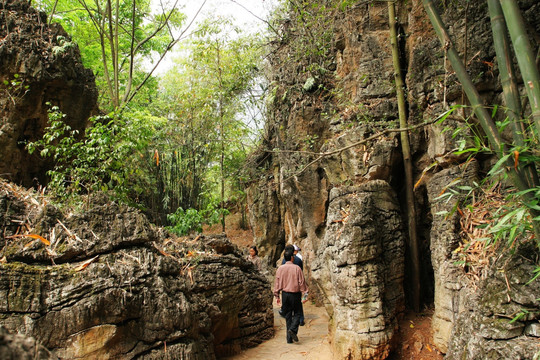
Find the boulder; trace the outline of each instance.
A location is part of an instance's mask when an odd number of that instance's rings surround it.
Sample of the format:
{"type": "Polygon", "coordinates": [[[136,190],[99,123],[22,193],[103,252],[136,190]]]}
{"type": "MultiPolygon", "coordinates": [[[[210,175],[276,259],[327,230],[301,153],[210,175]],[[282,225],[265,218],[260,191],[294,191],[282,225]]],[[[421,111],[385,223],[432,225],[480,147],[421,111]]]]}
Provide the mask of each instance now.
{"type": "Polygon", "coordinates": [[[65,215],[24,189],[0,181],[0,207],[8,210],[0,212],[4,247],[0,253],[0,324],[12,331],[17,331],[32,337],[59,358],[68,359],[76,358],[157,359],[166,356],[182,359],[209,359],[234,353],[257,344],[273,335],[272,293],[268,282],[227,238],[220,236],[181,240],[172,237],[161,229],[153,227],[139,211],[109,201],[103,196],[88,199],[91,207],[82,211],[65,215]]]}

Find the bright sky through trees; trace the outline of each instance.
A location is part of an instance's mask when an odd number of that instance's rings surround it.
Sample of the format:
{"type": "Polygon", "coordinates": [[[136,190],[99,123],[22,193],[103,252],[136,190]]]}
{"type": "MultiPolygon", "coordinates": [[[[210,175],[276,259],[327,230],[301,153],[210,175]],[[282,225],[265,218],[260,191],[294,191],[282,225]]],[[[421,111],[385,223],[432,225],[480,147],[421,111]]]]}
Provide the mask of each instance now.
{"type": "MultiPolygon", "coordinates": [[[[188,24],[194,19],[195,20],[190,30],[194,32],[198,24],[206,18],[211,18],[216,16],[229,17],[233,20],[234,24],[241,27],[244,31],[255,32],[261,30],[266,26],[265,22],[272,9],[277,5],[278,0],[179,0],[180,11],[186,14],[188,24]]],[[[157,74],[164,74],[173,64],[173,60],[176,56],[174,51],[170,54],[168,54],[157,70],[157,74]]],[[[152,0],[152,7],[159,12],[160,4],[169,5],[174,4],[174,0],[152,0]]]]}

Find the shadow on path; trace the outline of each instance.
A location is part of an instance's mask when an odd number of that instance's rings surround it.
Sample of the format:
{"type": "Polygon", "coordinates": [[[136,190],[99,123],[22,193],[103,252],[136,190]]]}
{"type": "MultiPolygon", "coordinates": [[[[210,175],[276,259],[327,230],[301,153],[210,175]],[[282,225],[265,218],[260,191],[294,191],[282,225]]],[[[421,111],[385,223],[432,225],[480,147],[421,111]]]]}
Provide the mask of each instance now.
{"type": "Polygon", "coordinates": [[[280,316],[278,312],[279,308],[274,300],[274,321],[275,337],[262,343],[254,348],[248,349],[234,356],[225,358],[227,360],[298,360],[302,359],[317,360],[332,360],[332,355],[328,332],[328,316],[324,307],[316,307],[310,302],[304,303],[305,322],[305,326],[300,327],[298,335],[299,343],[289,344],[286,343],[286,328],[285,319],[280,316]]]}

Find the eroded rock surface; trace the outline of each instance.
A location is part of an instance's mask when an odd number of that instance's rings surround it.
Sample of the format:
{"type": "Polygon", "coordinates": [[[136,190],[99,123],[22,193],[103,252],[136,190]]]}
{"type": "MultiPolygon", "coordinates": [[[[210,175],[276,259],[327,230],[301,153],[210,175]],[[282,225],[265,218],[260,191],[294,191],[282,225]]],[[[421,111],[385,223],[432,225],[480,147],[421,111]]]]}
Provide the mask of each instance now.
{"type": "Polygon", "coordinates": [[[50,360],[57,359],[57,357],[53,356],[49,351],[38,343],[37,343],[35,339],[19,334],[12,334],[2,326],[0,326],[0,358],[4,360],[50,360]]]}
{"type": "Polygon", "coordinates": [[[209,359],[238,352],[242,348],[253,346],[273,335],[272,297],[269,283],[225,237],[202,238],[183,241],[168,238],[158,229],[152,227],[138,211],[107,201],[105,197],[91,200],[97,205],[78,214],[64,215],[50,205],[44,206],[25,190],[6,183],[0,183],[0,223],[3,232],[0,271],[0,323],[9,329],[32,336],[55,355],[63,359],[83,358],[156,359],[166,356],[181,359],[209,359]],[[51,242],[48,246],[43,239],[27,237],[19,234],[36,234],[51,242]]]}
{"type": "Polygon", "coordinates": [[[55,24],[49,25],[46,16],[30,6],[30,2],[25,0],[1,0],[0,6],[0,176],[9,180],[29,186],[46,183],[45,173],[51,166],[36,154],[30,155],[25,149],[25,142],[41,139],[48,120],[49,103],[58,107],[66,116],[65,121],[74,130],[78,130],[83,133],[90,115],[97,110],[97,91],[92,71],[83,67],[78,47],[61,27],[55,24]]]}
{"type": "Polygon", "coordinates": [[[452,360],[465,359],[475,360],[486,359],[534,359],[540,357],[540,314],[537,310],[540,306],[540,281],[530,281],[538,263],[538,250],[532,242],[520,246],[515,255],[507,253],[501,256],[491,265],[487,277],[477,284],[477,289],[471,286],[463,288],[460,294],[462,304],[453,326],[452,335],[449,342],[446,359],[452,360]]]}
{"type": "Polygon", "coordinates": [[[334,188],[330,194],[326,234],[317,251],[312,266],[312,277],[326,297],[324,302],[331,317],[330,322],[330,331],[333,336],[333,346],[336,358],[367,359],[385,359],[391,351],[390,341],[397,326],[397,317],[404,309],[403,278],[403,261],[404,241],[403,226],[399,210],[399,205],[392,189],[385,181],[377,180],[356,187],[334,188]]]}
{"type": "Polygon", "coordinates": [[[432,320],[433,336],[433,342],[442,352],[446,353],[448,343],[450,339],[454,322],[460,310],[460,299],[459,292],[463,286],[460,278],[463,274],[462,267],[456,264],[459,259],[454,250],[460,245],[460,218],[459,213],[453,210],[457,205],[459,201],[463,200],[463,196],[457,195],[447,198],[440,198],[440,195],[448,191],[448,186],[457,179],[461,179],[460,183],[465,186],[477,180],[478,163],[474,161],[463,166],[456,166],[437,173],[427,182],[428,195],[431,205],[431,210],[433,219],[431,231],[431,260],[434,267],[435,279],[435,309],[432,320]]]}

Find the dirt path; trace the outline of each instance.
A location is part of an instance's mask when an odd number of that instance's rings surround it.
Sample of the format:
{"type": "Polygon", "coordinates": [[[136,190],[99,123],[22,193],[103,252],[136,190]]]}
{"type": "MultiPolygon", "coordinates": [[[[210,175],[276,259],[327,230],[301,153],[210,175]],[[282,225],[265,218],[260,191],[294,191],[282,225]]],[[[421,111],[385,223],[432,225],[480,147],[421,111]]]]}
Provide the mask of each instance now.
{"type": "Polygon", "coordinates": [[[286,344],[286,326],[285,319],[278,314],[279,308],[274,300],[274,322],[275,334],[274,338],[264,342],[256,347],[247,350],[237,355],[225,359],[230,360],[251,360],[255,359],[262,360],[325,360],[332,359],[332,354],[330,345],[328,339],[328,315],[323,307],[317,307],[309,302],[304,304],[305,322],[305,326],[300,327],[298,335],[299,343],[286,344]]]}
{"type": "MultiPolygon", "coordinates": [[[[305,318],[306,325],[299,330],[299,343],[286,344],[286,328],[285,319],[278,314],[279,308],[274,301],[274,319],[275,337],[254,348],[245,351],[237,355],[226,358],[226,360],[295,360],[303,359],[316,360],[328,360],[333,359],[328,333],[328,315],[323,307],[317,307],[309,302],[304,305],[305,318]]],[[[416,314],[410,311],[406,312],[400,321],[399,330],[395,337],[398,345],[389,358],[389,360],[402,360],[406,359],[425,360],[442,360],[443,356],[432,343],[432,335],[431,320],[434,309],[425,309],[423,313],[416,314]]],[[[253,244],[253,233],[249,230],[242,230],[238,225],[240,217],[238,213],[227,217],[227,235],[236,245],[245,250],[253,244]]],[[[220,233],[221,225],[205,228],[205,233],[220,233]]]]}

